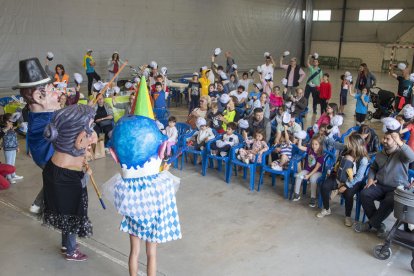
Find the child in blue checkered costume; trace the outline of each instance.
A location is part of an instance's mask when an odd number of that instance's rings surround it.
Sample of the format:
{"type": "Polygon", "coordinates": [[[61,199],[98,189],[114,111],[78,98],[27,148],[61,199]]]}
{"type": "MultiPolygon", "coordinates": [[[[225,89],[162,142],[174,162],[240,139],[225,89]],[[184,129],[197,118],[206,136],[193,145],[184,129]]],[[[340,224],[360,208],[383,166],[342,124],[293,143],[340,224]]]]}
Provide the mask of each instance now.
{"type": "Polygon", "coordinates": [[[154,120],[141,116],[130,115],[124,117],[118,122],[113,131],[111,152],[115,160],[121,164],[122,172],[121,177],[115,178],[114,193],[114,203],[118,212],[123,215],[120,230],[130,234],[131,250],[129,259],[130,275],[136,275],[138,268],[138,259],[141,239],[146,242],[147,251],[147,269],[148,275],[156,275],[156,244],[176,240],[182,237],[177,209],[173,179],[172,175],[168,172],[164,171],[160,173],[160,167],[166,145],[167,139],[158,129],[154,120]]]}

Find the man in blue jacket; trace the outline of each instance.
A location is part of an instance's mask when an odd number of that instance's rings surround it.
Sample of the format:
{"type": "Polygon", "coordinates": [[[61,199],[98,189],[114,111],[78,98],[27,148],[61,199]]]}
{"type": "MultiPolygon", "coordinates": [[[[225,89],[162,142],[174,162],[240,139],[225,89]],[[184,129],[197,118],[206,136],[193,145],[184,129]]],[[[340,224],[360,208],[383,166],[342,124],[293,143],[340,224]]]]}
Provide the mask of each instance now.
{"type": "MultiPolygon", "coordinates": [[[[27,137],[27,144],[31,155],[36,165],[43,169],[46,164],[53,154],[54,150],[52,144],[45,139],[43,135],[44,130],[47,124],[49,124],[55,110],[60,109],[60,105],[59,100],[61,93],[55,89],[52,83],[54,81],[46,74],[37,57],[19,61],[19,83],[12,89],[20,89],[20,94],[25,100],[29,106],[30,111],[29,113],[27,137]]],[[[29,210],[33,213],[40,213],[43,206],[43,188],[37,196],[29,210]]]]}

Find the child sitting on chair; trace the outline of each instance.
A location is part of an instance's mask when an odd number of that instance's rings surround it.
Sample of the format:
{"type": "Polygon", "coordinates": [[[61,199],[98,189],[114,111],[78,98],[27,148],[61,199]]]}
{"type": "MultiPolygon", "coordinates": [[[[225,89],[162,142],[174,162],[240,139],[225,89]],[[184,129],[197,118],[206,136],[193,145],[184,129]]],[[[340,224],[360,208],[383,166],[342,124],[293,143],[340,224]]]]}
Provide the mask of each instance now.
{"type": "Polygon", "coordinates": [[[211,108],[207,115],[207,119],[210,127],[217,131],[217,133],[221,134],[225,132],[224,131],[222,127],[223,122],[218,118],[223,115],[220,113],[218,107],[218,103],[216,102],[212,102],[211,104],[211,108]]]}
{"type": "Polygon", "coordinates": [[[209,140],[214,139],[215,136],[211,128],[207,126],[207,123],[205,119],[201,117],[200,116],[197,120],[196,125],[198,129],[198,131],[194,133],[193,137],[194,137],[195,142],[194,149],[197,150],[204,150],[205,145],[209,140]]]}
{"type": "Polygon", "coordinates": [[[165,134],[168,138],[166,145],[166,151],[167,157],[170,157],[171,155],[171,147],[177,143],[178,139],[178,131],[176,127],[176,117],[172,116],[168,119],[168,125],[165,129],[165,134]]]}
{"type": "Polygon", "coordinates": [[[222,139],[212,143],[211,146],[211,154],[216,156],[218,152],[222,157],[227,156],[231,148],[239,143],[239,141],[238,137],[234,132],[237,128],[237,127],[236,123],[232,122],[230,122],[227,126],[226,133],[223,135],[222,139]]]}
{"type": "Polygon", "coordinates": [[[287,130],[288,128],[289,127],[285,126],[284,133],[282,136],[280,141],[281,141],[280,145],[276,148],[272,154],[272,160],[276,160],[271,163],[271,167],[272,169],[277,171],[281,171],[287,167],[289,163],[292,156],[292,151],[293,147],[292,145],[295,141],[295,139],[292,133],[287,130]]]}
{"type": "Polygon", "coordinates": [[[258,130],[253,135],[254,139],[248,139],[244,142],[246,142],[246,148],[243,148],[239,150],[239,155],[236,157],[240,160],[241,160],[247,164],[251,162],[255,162],[256,155],[258,155],[257,162],[260,163],[262,159],[262,154],[268,150],[269,148],[267,144],[264,140],[265,135],[263,130],[258,130]]]}
{"type": "Polygon", "coordinates": [[[321,176],[322,172],[322,167],[324,159],[323,150],[323,141],[324,137],[318,134],[313,136],[308,146],[302,146],[302,141],[298,144],[298,148],[303,151],[306,151],[307,155],[304,168],[301,172],[296,175],[295,186],[295,191],[293,201],[298,201],[300,198],[299,192],[303,180],[309,180],[311,185],[311,197],[309,205],[312,208],[316,206],[316,201],[317,179],[321,176]]]}

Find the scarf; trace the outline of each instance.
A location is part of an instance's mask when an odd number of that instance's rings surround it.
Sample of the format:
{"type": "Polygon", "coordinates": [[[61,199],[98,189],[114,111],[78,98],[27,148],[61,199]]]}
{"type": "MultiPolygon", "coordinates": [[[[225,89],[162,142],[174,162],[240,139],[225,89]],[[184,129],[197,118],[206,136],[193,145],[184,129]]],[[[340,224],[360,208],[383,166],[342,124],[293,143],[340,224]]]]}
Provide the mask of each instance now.
{"type": "Polygon", "coordinates": [[[94,61],[93,57],[85,54],[83,58],[83,66],[86,70],[87,68],[86,63],[86,59],[89,58],[91,59],[91,62],[95,62],[94,61]]]}

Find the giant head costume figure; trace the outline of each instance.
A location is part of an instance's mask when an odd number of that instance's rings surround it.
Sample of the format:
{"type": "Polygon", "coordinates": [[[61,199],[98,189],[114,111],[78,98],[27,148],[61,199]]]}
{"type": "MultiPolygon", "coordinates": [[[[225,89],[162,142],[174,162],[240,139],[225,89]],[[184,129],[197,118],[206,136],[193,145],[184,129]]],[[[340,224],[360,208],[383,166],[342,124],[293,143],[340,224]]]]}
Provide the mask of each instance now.
{"type": "Polygon", "coordinates": [[[112,133],[112,147],[111,152],[115,160],[121,164],[124,178],[133,178],[155,174],[159,173],[159,170],[165,148],[165,141],[168,139],[159,130],[155,121],[152,119],[143,116],[129,115],[130,116],[125,116],[118,121],[112,133]]]}

